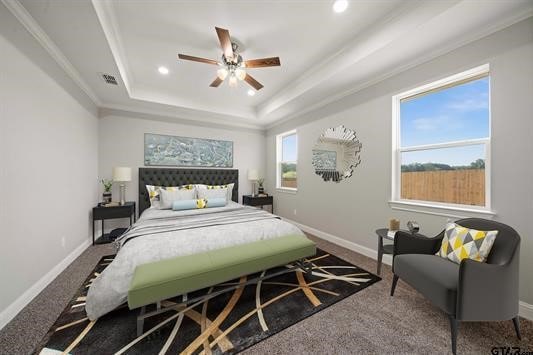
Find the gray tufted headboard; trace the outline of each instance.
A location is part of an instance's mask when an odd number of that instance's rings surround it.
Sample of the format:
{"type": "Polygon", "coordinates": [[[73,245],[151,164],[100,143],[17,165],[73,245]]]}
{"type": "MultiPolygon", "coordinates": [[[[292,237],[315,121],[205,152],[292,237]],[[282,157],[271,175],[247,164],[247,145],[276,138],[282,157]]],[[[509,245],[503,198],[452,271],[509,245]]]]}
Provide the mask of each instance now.
{"type": "Polygon", "coordinates": [[[235,184],[233,189],[232,200],[238,203],[238,177],[239,173],[237,169],[214,169],[160,168],[139,168],[139,185],[138,191],[139,217],[145,209],[150,208],[150,203],[147,190],[145,185],[166,186],[177,186],[196,183],[200,184],[219,185],[233,183],[235,184]]]}

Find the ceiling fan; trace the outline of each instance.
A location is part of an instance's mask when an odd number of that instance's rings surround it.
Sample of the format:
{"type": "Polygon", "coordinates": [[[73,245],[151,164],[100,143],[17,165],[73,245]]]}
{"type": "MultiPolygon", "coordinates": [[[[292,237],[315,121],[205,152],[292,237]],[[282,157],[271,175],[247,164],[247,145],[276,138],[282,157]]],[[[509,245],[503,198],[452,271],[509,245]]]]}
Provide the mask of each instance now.
{"type": "Polygon", "coordinates": [[[217,72],[217,78],[209,85],[212,87],[217,87],[229,76],[228,83],[231,88],[237,85],[238,80],[245,81],[256,90],[263,88],[263,85],[246,72],[246,68],[256,68],[280,66],[280,61],[279,57],[275,57],[247,60],[243,60],[242,56],[238,53],[238,45],[234,42],[232,42],[228,30],[215,27],[223,52],[220,62],[215,60],[203,58],[182,54],[178,54],[178,59],[187,60],[216,65],[221,67],[217,72]]]}

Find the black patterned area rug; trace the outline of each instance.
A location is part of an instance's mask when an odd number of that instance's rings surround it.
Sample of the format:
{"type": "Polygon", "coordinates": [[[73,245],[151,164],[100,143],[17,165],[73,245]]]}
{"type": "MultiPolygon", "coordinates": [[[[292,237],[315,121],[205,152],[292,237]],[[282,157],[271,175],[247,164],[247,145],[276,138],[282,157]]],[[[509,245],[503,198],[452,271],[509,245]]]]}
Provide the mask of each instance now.
{"type": "MultiPolygon", "coordinates": [[[[136,354],[185,353],[210,354],[237,353],[367,287],[382,279],[377,276],[321,250],[317,250],[317,255],[309,259],[313,264],[312,275],[298,271],[294,271],[265,280],[260,283],[241,287],[211,299],[183,313],[173,310],[145,319],[143,336],[137,337],[136,331],[138,310],[131,310],[125,305],[91,323],[87,318],[84,307],[86,294],[92,280],[100,274],[112,260],[113,256],[104,257],[99,263],[42,341],[41,345],[36,349],[36,354],[111,354],[115,353],[136,354]]],[[[188,294],[189,299],[222,289],[245,279],[245,278],[188,294]]],[[[178,309],[186,308],[179,304],[184,301],[181,296],[161,303],[165,307],[174,306],[178,309]]],[[[265,271],[266,275],[276,272],[283,268],[276,268],[265,271]]],[[[261,275],[260,273],[246,277],[250,279],[261,275]]]]}

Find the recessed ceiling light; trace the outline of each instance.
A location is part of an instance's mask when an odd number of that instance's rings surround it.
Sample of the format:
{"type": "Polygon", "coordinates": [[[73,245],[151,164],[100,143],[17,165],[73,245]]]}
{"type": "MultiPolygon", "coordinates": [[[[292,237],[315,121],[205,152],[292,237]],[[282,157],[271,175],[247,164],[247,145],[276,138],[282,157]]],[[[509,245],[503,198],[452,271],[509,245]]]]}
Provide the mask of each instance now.
{"type": "Polygon", "coordinates": [[[342,13],[343,12],[347,9],[348,5],[348,1],[346,0],[336,0],[333,5],[333,8],[334,12],[338,13],[342,13]]]}
{"type": "Polygon", "coordinates": [[[249,89],[247,93],[248,93],[249,96],[254,96],[255,95],[255,91],[251,89],[249,89]]]}
{"type": "Polygon", "coordinates": [[[158,69],[159,73],[165,75],[167,75],[169,72],[168,68],[164,67],[165,66],[160,66],[158,69]]]}

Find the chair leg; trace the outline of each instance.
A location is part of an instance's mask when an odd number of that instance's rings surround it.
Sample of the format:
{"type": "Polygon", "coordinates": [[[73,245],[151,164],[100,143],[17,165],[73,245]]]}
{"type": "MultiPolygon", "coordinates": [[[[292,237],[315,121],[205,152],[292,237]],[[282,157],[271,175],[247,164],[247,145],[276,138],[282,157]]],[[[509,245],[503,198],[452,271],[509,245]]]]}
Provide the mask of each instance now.
{"type": "Polygon", "coordinates": [[[393,279],[390,293],[390,296],[393,296],[394,294],[395,289],[399,278],[397,275],[393,275],[393,279]]]}
{"type": "Polygon", "coordinates": [[[512,319],[513,321],[514,326],[516,333],[518,339],[521,340],[520,325],[519,321],[519,317],[517,316],[512,319]]]}
{"type": "Polygon", "coordinates": [[[458,327],[458,323],[459,323],[452,315],[448,315],[450,323],[451,332],[452,350],[453,355],[456,355],[457,335],[458,327]]]}

